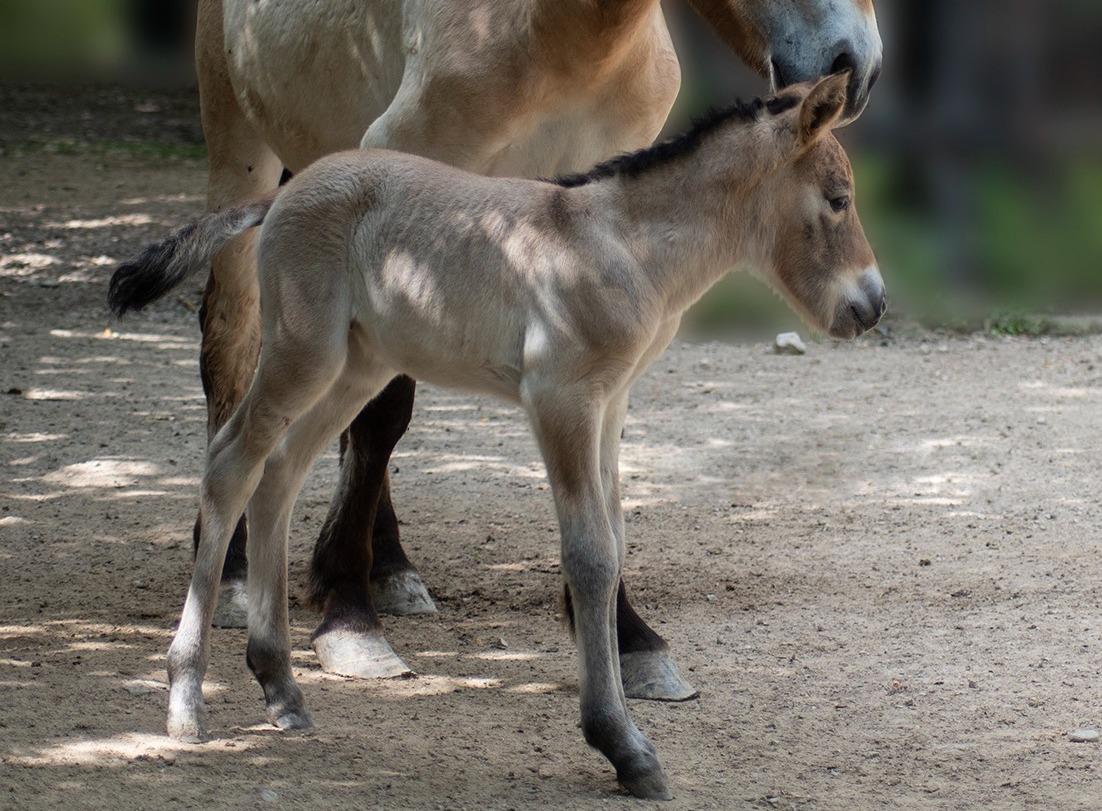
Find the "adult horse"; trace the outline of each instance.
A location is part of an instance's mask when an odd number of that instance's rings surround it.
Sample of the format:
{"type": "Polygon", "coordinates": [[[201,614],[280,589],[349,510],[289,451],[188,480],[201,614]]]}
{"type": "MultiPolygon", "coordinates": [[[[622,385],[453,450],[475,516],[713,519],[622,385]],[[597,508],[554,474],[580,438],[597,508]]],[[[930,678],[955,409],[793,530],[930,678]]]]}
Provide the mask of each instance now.
{"type": "MultiPolygon", "coordinates": [[[[295,173],[326,154],[361,145],[417,154],[487,175],[547,176],[582,169],[613,154],[649,145],[660,131],[680,87],[679,68],[658,0],[472,0],[462,3],[403,0],[200,0],[196,51],[203,125],[210,155],[209,208],[220,211],[275,189],[284,168],[295,173]]],[[[342,438],[341,481],[312,557],[312,598],[325,614],[313,640],[324,669],[354,676],[391,676],[408,670],[383,637],[376,609],[406,614],[434,610],[431,599],[401,547],[386,474],[391,451],[410,423],[415,381],[399,376],[365,408],[342,438]]],[[[861,112],[879,72],[882,50],[871,0],[688,0],[745,61],[780,87],[846,69],[851,71],[846,117],[861,112]]],[[[254,237],[247,233],[222,250],[212,265],[200,315],[202,338],[201,368],[211,438],[232,413],[251,380],[260,343],[254,237]]],[[[666,642],[633,611],[621,580],[617,603],[617,635],[625,692],[632,697],[679,700],[694,694],[668,655],[666,642]]],[[[241,519],[227,555],[216,625],[244,625],[245,524],[241,519]]]]}

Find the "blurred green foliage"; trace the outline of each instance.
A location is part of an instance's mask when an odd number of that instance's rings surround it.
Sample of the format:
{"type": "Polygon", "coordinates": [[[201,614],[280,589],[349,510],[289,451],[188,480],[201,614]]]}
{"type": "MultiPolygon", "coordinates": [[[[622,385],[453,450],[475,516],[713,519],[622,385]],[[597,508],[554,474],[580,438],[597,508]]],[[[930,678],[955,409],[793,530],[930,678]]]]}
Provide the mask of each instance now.
{"type": "Polygon", "coordinates": [[[67,72],[75,68],[83,69],[110,68],[123,58],[129,45],[124,15],[126,0],[2,0],[2,23],[0,27],[0,68],[25,74],[42,75],[67,72]]]}

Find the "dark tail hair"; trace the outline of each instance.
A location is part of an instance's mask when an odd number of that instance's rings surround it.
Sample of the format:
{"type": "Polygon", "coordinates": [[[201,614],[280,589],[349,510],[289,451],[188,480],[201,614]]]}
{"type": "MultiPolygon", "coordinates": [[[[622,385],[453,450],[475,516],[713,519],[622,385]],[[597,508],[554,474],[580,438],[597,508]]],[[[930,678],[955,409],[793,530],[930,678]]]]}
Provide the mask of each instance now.
{"type": "Polygon", "coordinates": [[[273,204],[276,194],[255,200],[245,205],[209,214],[175,232],[165,240],[147,247],[139,257],[120,266],[111,277],[108,294],[108,305],[113,312],[120,317],[130,310],[143,308],[166,294],[199,268],[208,267],[215,253],[230,239],[263,222],[273,204]]]}

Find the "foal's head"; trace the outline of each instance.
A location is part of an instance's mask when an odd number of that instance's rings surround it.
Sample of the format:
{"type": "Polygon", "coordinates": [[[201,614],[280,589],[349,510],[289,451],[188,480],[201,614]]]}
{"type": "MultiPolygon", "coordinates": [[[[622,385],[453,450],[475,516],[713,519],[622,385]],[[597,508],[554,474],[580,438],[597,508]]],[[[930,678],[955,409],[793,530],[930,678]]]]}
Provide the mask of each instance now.
{"type": "Polygon", "coordinates": [[[886,308],[884,284],[856,211],[853,174],[846,154],[832,132],[842,118],[847,102],[848,74],[838,74],[813,85],[794,87],[768,105],[783,111],[763,121],[772,149],[781,149],[780,163],[764,177],[761,186],[763,241],[761,252],[766,279],[813,325],[838,338],[853,338],[876,326],[886,308]]]}

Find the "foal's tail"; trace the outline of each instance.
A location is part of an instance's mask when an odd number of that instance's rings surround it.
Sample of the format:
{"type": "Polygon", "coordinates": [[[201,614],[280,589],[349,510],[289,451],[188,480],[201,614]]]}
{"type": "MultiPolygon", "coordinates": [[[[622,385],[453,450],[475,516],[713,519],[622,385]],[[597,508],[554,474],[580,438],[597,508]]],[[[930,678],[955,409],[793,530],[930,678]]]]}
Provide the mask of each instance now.
{"type": "Polygon", "coordinates": [[[215,253],[230,239],[263,222],[272,206],[278,191],[240,206],[209,214],[175,232],[165,240],[147,247],[139,257],[119,267],[111,278],[108,295],[108,306],[118,316],[122,316],[129,310],[142,308],[163,296],[199,268],[208,267],[215,253]]]}

